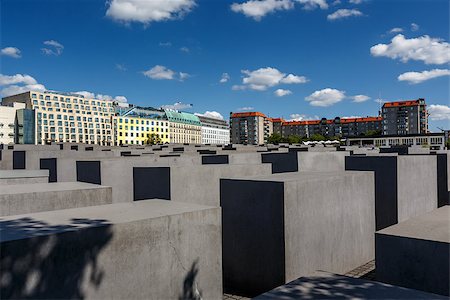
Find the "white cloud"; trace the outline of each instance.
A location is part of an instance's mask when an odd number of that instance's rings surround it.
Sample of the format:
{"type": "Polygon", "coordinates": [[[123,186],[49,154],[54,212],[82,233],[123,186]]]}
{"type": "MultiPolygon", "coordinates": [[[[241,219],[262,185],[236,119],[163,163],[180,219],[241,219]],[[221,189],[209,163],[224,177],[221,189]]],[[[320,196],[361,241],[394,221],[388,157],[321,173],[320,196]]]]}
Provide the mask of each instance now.
{"type": "Polygon", "coordinates": [[[341,1],[339,0],[334,0],[336,1],[332,2],[332,5],[335,6],[341,4],[341,1]]]}
{"type": "Polygon", "coordinates": [[[411,23],[411,31],[418,31],[420,29],[419,25],[415,23],[411,23]]]}
{"type": "Polygon", "coordinates": [[[327,107],[335,104],[341,101],[345,98],[345,91],[341,91],[336,89],[326,88],[321,90],[320,90],[313,93],[305,98],[306,101],[309,101],[311,106],[327,107]]]}
{"type": "Polygon", "coordinates": [[[178,73],[164,66],[160,65],[155,65],[154,67],[146,71],[142,72],[146,77],[156,80],[173,80],[177,79],[181,81],[183,81],[191,76],[190,75],[190,74],[183,72],[178,72],[178,73]]]}
{"type": "Polygon", "coordinates": [[[415,60],[422,61],[426,64],[444,64],[450,62],[450,44],[438,38],[431,38],[426,35],[416,38],[407,39],[401,33],[393,37],[390,44],[378,44],[370,48],[371,56],[380,57],[388,57],[394,59],[399,59],[403,62],[406,62],[410,60],[415,60]]]}
{"type": "Polygon", "coordinates": [[[54,40],[49,40],[42,43],[45,45],[50,47],[48,48],[41,48],[42,52],[47,55],[53,55],[58,56],[62,54],[64,47],[62,44],[54,40]]]}
{"type": "Polygon", "coordinates": [[[187,47],[184,46],[180,48],[180,51],[187,53],[191,52],[189,51],[191,50],[187,47]]]}
{"type": "Polygon", "coordinates": [[[39,91],[45,91],[46,89],[44,85],[38,83],[32,76],[24,74],[6,75],[0,74],[0,86],[3,87],[0,92],[0,95],[4,97],[22,93],[32,90],[39,91]]]}
{"type": "Polygon", "coordinates": [[[243,107],[236,109],[239,111],[249,111],[254,110],[254,107],[249,107],[251,106],[247,107],[243,107]]]}
{"type": "Polygon", "coordinates": [[[118,69],[120,71],[127,71],[127,69],[125,65],[121,64],[117,64],[115,65],[116,69],[118,69]]]}
{"type": "Polygon", "coordinates": [[[350,97],[354,100],[352,101],[358,103],[364,102],[371,99],[369,96],[365,95],[357,95],[350,97]]]}
{"type": "Polygon", "coordinates": [[[349,3],[352,4],[360,4],[364,1],[362,0],[349,0],[349,3]]]}
{"type": "Polygon", "coordinates": [[[356,9],[339,9],[333,13],[328,15],[327,18],[327,19],[331,21],[339,19],[346,18],[354,16],[363,16],[363,13],[356,9]]]}
{"type": "Polygon", "coordinates": [[[312,120],[316,120],[320,119],[319,116],[316,115],[312,117],[308,116],[304,114],[292,114],[291,113],[290,118],[292,118],[287,121],[303,121],[312,120]]]}
{"type": "Polygon", "coordinates": [[[194,0],[115,0],[108,1],[109,6],[106,13],[107,16],[117,21],[126,23],[131,22],[139,22],[144,24],[148,24],[152,22],[157,22],[177,19],[181,18],[192,10],[196,4],[194,0]]]}
{"type": "Polygon", "coordinates": [[[243,13],[245,16],[250,17],[257,21],[260,21],[262,17],[270,13],[272,13],[278,10],[289,10],[294,7],[294,3],[290,0],[252,0],[242,3],[234,3],[230,6],[232,11],[238,13],[243,13]]]}
{"type": "Polygon", "coordinates": [[[351,119],[358,118],[362,118],[362,116],[344,116],[340,118],[343,119],[351,119]]]}
{"type": "Polygon", "coordinates": [[[198,113],[195,113],[195,115],[200,116],[202,116],[216,119],[223,120],[224,120],[224,118],[219,112],[215,111],[206,111],[206,112],[202,114],[198,113]]]}
{"type": "Polygon", "coordinates": [[[428,106],[428,112],[430,116],[430,119],[434,121],[445,120],[450,120],[450,107],[445,105],[438,105],[432,104],[428,106]]]}
{"type": "Polygon", "coordinates": [[[302,76],[297,76],[293,74],[286,75],[275,68],[267,67],[265,68],[261,68],[254,71],[244,70],[240,71],[247,76],[243,78],[243,85],[236,85],[232,87],[233,90],[237,90],[250,89],[258,91],[264,91],[271,87],[276,86],[280,84],[294,84],[305,83],[308,81],[306,77],[302,76]]]}
{"type": "Polygon", "coordinates": [[[170,42],[161,42],[160,41],[159,46],[164,47],[171,47],[172,45],[172,43],[170,42]]]}
{"type": "Polygon", "coordinates": [[[435,78],[443,76],[449,76],[450,74],[450,70],[448,69],[434,69],[429,71],[415,72],[407,72],[402,74],[398,76],[398,80],[401,81],[406,81],[411,84],[416,84],[435,78]]]}
{"type": "Polygon", "coordinates": [[[397,27],[395,28],[391,28],[393,29],[389,30],[389,33],[399,33],[405,31],[401,28],[397,27]]]}
{"type": "Polygon", "coordinates": [[[230,77],[228,73],[222,73],[222,74],[221,78],[219,82],[221,83],[225,83],[229,81],[230,77]]]}
{"type": "Polygon", "coordinates": [[[114,97],[109,95],[103,94],[97,94],[87,91],[76,91],[78,92],[73,92],[70,94],[77,95],[81,95],[88,99],[96,99],[109,101],[113,101],[118,102],[125,103],[128,101],[126,97],[124,96],[116,96],[114,97]]]}
{"type": "Polygon", "coordinates": [[[274,93],[277,97],[281,97],[286,96],[292,94],[292,91],[284,89],[278,89],[274,91],[274,93]]]}
{"type": "Polygon", "coordinates": [[[6,47],[2,49],[1,50],[1,55],[8,56],[14,58],[20,58],[21,56],[21,52],[18,48],[14,47],[6,47]]]}
{"type": "Polygon", "coordinates": [[[328,4],[326,0],[295,0],[301,4],[303,4],[303,9],[309,10],[313,10],[317,8],[324,9],[328,9],[328,4]]]}
{"type": "Polygon", "coordinates": [[[177,103],[166,105],[162,105],[161,108],[164,109],[180,110],[192,108],[194,106],[191,104],[187,104],[180,102],[175,102],[177,103]]]}

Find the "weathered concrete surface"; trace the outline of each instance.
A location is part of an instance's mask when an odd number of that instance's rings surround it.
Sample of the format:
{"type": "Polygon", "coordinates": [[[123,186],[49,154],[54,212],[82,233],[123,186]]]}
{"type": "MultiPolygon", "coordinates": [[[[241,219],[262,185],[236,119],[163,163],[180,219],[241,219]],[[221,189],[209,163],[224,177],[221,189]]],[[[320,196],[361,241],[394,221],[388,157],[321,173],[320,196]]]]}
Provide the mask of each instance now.
{"type": "Polygon", "coordinates": [[[48,178],[49,174],[48,170],[32,170],[34,171],[26,170],[0,170],[0,185],[13,185],[17,184],[38,183],[48,183],[48,178]]]}
{"type": "Polygon", "coordinates": [[[132,202],[31,214],[1,218],[1,272],[0,277],[2,284],[0,288],[2,299],[14,298],[113,299],[192,299],[200,294],[205,299],[222,299],[220,221],[220,209],[196,205],[159,200],[132,202]]]}
{"type": "Polygon", "coordinates": [[[444,206],[434,211],[408,220],[376,232],[376,274],[377,280],[392,284],[439,294],[449,296],[450,292],[449,260],[450,246],[450,206],[444,206]]]}
{"type": "Polygon", "coordinates": [[[324,269],[339,273],[344,273],[374,258],[374,234],[375,230],[374,197],[374,178],[372,172],[334,172],[328,173],[308,172],[278,174],[262,177],[251,177],[244,179],[221,179],[221,203],[222,209],[224,288],[226,292],[254,296],[319,269],[324,269]]]}
{"type": "Polygon", "coordinates": [[[70,183],[38,183],[14,185],[0,185],[0,216],[6,216],[45,211],[49,211],[80,207],[107,204],[111,204],[111,188],[106,186],[101,186],[77,182],[70,183]]]}
{"type": "Polygon", "coordinates": [[[383,299],[447,299],[446,297],[405,288],[368,280],[358,279],[319,271],[309,276],[302,277],[285,285],[276,288],[253,299],[256,300],[283,299],[285,300],[296,299],[383,299]]]}
{"type": "Polygon", "coordinates": [[[324,171],[326,172],[331,171],[345,171],[345,157],[351,154],[346,151],[337,151],[335,152],[298,152],[298,171],[324,171]]]}

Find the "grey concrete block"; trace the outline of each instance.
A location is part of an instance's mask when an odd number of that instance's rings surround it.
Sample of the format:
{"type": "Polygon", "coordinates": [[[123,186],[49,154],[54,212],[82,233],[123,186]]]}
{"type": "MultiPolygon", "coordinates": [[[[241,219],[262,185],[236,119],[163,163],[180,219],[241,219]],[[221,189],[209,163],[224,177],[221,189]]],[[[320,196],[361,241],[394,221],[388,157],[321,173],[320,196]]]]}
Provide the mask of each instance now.
{"type": "Polygon", "coordinates": [[[429,292],[449,296],[450,294],[449,258],[450,248],[450,206],[444,206],[434,211],[408,220],[376,232],[376,274],[377,280],[392,284],[429,292]]]}
{"type": "Polygon", "coordinates": [[[13,185],[17,184],[38,183],[48,183],[49,172],[47,170],[33,171],[35,170],[28,171],[30,170],[0,170],[0,185],[13,185]]]}
{"type": "Polygon", "coordinates": [[[298,169],[301,171],[320,171],[324,172],[335,171],[345,171],[345,157],[351,154],[347,151],[337,151],[335,152],[298,152],[298,169]]]}
{"type": "Polygon", "coordinates": [[[0,247],[1,282],[0,291],[2,298],[63,299],[191,299],[200,295],[205,299],[221,299],[222,294],[220,223],[220,209],[167,201],[152,200],[72,209],[0,218],[0,227],[2,231],[0,247]]]}
{"type": "Polygon", "coordinates": [[[285,300],[302,299],[389,299],[447,299],[446,297],[391,285],[378,282],[359,279],[319,271],[309,276],[302,277],[287,284],[276,288],[253,299],[256,300],[283,299],[285,300]]]}
{"type": "Polygon", "coordinates": [[[77,182],[71,183],[38,183],[14,185],[0,185],[0,216],[6,216],[45,211],[49,211],[79,207],[107,204],[112,203],[111,188],[106,186],[101,186],[77,182]]]}
{"type": "Polygon", "coordinates": [[[323,269],[339,273],[348,271],[374,258],[374,237],[375,227],[374,204],[374,179],[372,172],[348,172],[318,173],[301,172],[279,174],[263,177],[253,177],[245,179],[221,179],[221,201],[222,211],[224,287],[226,292],[255,296],[318,269],[323,269]]]}

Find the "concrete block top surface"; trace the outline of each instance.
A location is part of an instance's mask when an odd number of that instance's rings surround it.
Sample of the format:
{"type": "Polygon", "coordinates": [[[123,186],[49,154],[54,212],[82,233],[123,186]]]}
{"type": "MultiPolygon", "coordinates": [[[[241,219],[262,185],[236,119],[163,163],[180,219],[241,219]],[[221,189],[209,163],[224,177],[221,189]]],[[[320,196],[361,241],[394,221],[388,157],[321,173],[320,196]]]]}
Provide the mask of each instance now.
{"type": "Polygon", "coordinates": [[[360,176],[365,173],[370,174],[374,173],[370,171],[339,171],[327,172],[305,171],[301,171],[299,172],[295,172],[279,173],[268,175],[249,176],[241,177],[232,177],[228,179],[237,180],[262,181],[277,182],[302,181],[324,180],[322,179],[326,178],[334,178],[332,177],[341,178],[347,176],[360,176]]]}
{"type": "Polygon", "coordinates": [[[378,234],[390,235],[404,237],[426,240],[437,241],[446,243],[450,243],[450,206],[447,205],[433,211],[407,220],[376,232],[378,234]]]}
{"type": "Polygon", "coordinates": [[[433,294],[387,284],[379,282],[360,279],[318,271],[307,277],[303,277],[281,286],[254,298],[256,300],[279,299],[283,299],[287,300],[292,299],[447,299],[449,298],[433,294]]]}
{"type": "Polygon", "coordinates": [[[204,210],[213,209],[219,210],[219,208],[194,204],[153,199],[129,203],[120,203],[52,211],[10,216],[0,218],[0,242],[29,238],[35,236],[47,235],[64,232],[78,230],[86,228],[125,223],[174,215],[204,210]],[[23,224],[23,230],[17,230],[17,225],[23,224]],[[16,226],[8,226],[13,223],[16,226]],[[10,227],[16,228],[10,231],[10,227]]]}
{"type": "Polygon", "coordinates": [[[77,182],[60,182],[58,183],[34,183],[30,184],[10,185],[0,185],[0,195],[7,195],[22,194],[33,193],[54,192],[63,191],[78,190],[107,189],[112,188],[110,187],[87,183],[77,182]]]}
{"type": "Polygon", "coordinates": [[[25,178],[46,177],[50,176],[49,175],[49,171],[47,170],[0,170],[0,179],[4,179],[25,178]]]}

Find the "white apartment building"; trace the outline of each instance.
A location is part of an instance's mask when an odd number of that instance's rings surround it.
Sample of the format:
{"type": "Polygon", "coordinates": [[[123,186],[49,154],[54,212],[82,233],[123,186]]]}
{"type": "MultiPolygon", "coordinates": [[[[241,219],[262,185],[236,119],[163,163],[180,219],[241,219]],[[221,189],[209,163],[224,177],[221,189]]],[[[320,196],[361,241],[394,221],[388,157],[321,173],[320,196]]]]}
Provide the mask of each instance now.
{"type": "Polygon", "coordinates": [[[214,118],[206,117],[202,115],[197,115],[199,118],[202,125],[201,130],[202,140],[202,144],[230,144],[230,131],[228,126],[227,121],[214,118]]]}
{"type": "Polygon", "coordinates": [[[25,108],[25,103],[20,103],[14,102],[7,105],[0,106],[0,144],[5,144],[14,143],[14,131],[16,114],[16,110],[25,108]]]}

